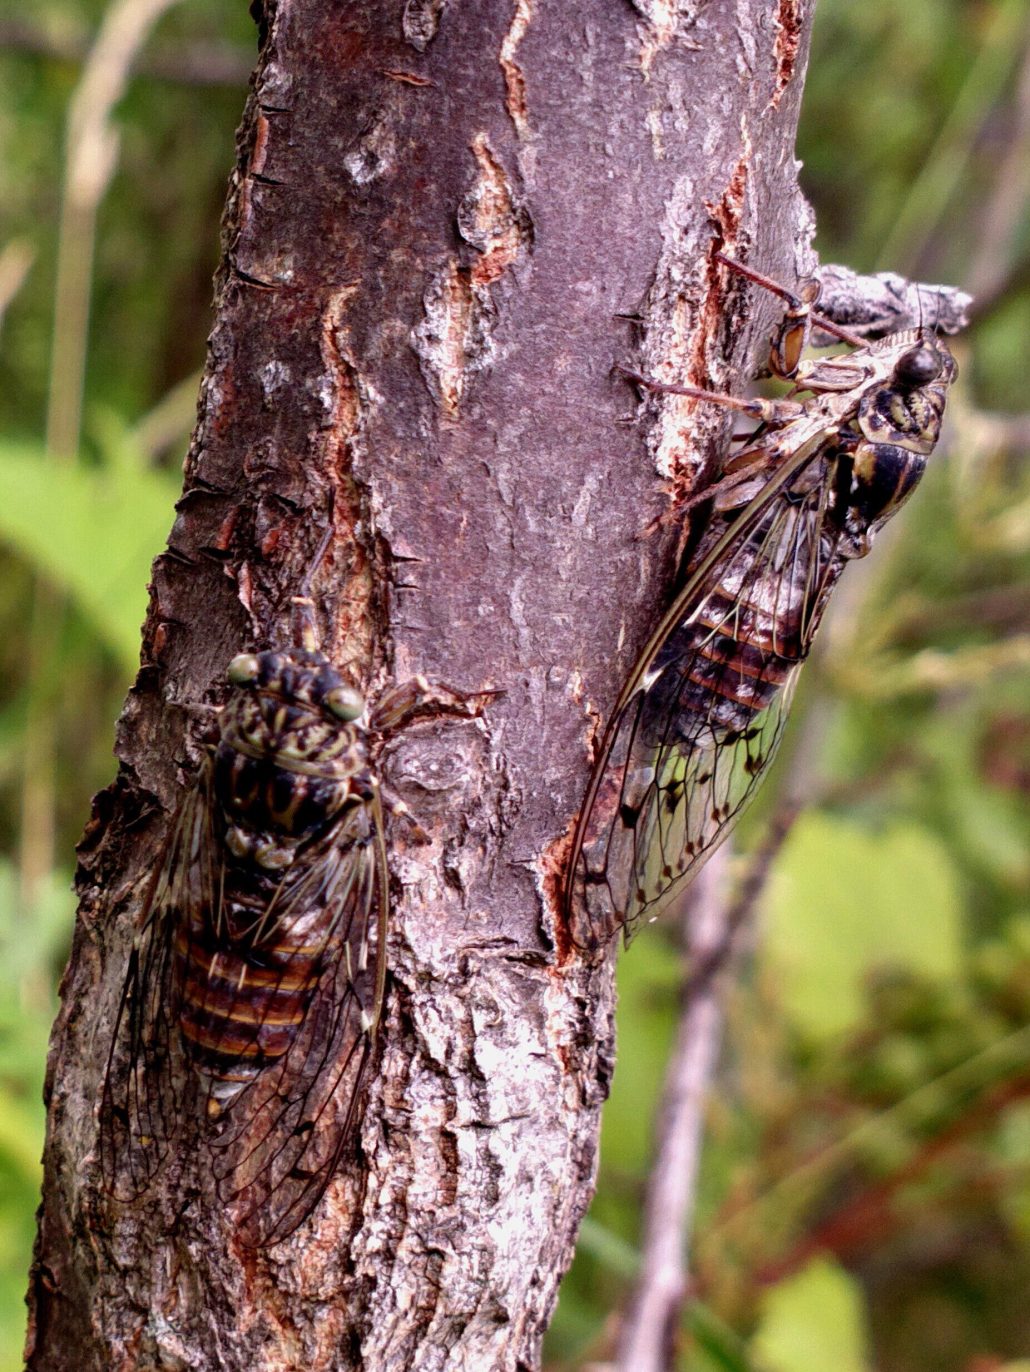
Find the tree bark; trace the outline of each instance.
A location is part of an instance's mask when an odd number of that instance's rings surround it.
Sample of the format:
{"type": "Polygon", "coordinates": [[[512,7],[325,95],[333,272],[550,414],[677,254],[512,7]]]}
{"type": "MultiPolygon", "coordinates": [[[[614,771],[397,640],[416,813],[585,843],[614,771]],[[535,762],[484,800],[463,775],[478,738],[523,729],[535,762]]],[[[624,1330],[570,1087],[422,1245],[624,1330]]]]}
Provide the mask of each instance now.
{"type": "Polygon", "coordinates": [[[716,269],[714,250],[740,254],[788,282],[809,268],[810,215],[797,190],[793,149],[812,0],[575,5],[281,0],[261,14],[262,51],[238,138],[208,362],[177,520],[155,570],[140,673],[118,727],[119,777],[98,799],[79,852],[80,913],[49,1065],[44,1197],[32,1283],[29,1367],[57,1369],[532,1369],[593,1187],[600,1113],[613,1067],[613,956],[587,963],[570,945],[559,908],[563,865],[597,730],[668,594],[675,568],[676,522],[647,526],[718,461],[727,421],[710,407],[668,396],[641,417],[613,362],[706,388],[739,390],[776,305],[742,318],[743,290],[716,269]],[[343,1167],[313,1218],[282,1246],[244,1249],[206,1184],[120,1208],[101,1189],[96,1156],[98,1096],[141,887],[198,753],[197,703],[215,701],[234,653],[287,640],[290,605],[330,518],[335,530],[317,598],[323,650],[352,664],[372,694],[417,672],[465,691],[503,688],[481,722],[413,725],[387,753],[384,771],[433,838],[423,847],[390,830],[394,893],[387,1006],[356,1159],[343,1167]]]}

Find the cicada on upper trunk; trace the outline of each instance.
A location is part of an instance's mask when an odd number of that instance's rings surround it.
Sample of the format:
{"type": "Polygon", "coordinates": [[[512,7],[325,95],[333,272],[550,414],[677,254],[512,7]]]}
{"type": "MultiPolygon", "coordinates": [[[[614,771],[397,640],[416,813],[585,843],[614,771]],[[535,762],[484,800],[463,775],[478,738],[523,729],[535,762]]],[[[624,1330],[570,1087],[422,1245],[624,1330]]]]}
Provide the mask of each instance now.
{"type": "Polygon", "coordinates": [[[796,297],[727,257],[723,263],[782,295],[791,306],[772,350],[772,369],[793,374],[794,390],[786,400],[742,400],[689,387],[668,386],[628,371],[643,388],[686,395],[743,412],[761,422],[712,487],[689,503],[711,500],[712,516],[692,555],[682,588],[644,648],[607,724],[574,836],[566,889],[566,915],[574,943],[587,950],[600,946],[622,927],[628,937],[642,920],[653,919],[685,886],[730,831],[754,794],[779,745],[797,677],[845,564],[868,553],[876,534],[910,496],[939,437],[946,395],[958,369],[945,343],[925,329],[911,329],[869,343],[813,313],[814,289],[796,297]],[[853,351],[810,361],[799,360],[812,323],[852,344],[853,351]]]}
{"type": "Polygon", "coordinates": [[[231,693],[198,776],[182,801],[146,895],[122,993],[100,1105],[100,1158],[105,1187],[117,1200],[133,1201],[146,1192],[174,1149],[181,1154],[192,1134],[207,1152],[222,1200],[232,1206],[243,1242],[257,1247],[276,1243],[294,1231],[316,1206],[356,1131],[362,1088],[384,999],[389,888],[381,785],[373,764],[382,740],[420,712],[475,715],[478,701],[420,679],[388,691],[366,720],[364,700],[309,640],[309,647],[240,654],[227,667],[231,693]]]}

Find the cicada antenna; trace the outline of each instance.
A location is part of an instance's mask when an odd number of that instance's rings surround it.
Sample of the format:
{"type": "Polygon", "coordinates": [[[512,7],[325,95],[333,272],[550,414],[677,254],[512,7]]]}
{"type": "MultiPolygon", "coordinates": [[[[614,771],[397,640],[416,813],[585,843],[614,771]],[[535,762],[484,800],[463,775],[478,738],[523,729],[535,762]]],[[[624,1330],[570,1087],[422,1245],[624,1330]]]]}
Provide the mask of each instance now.
{"type": "Polygon", "coordinates": [[[291,597],[294,618],[293,625],[293,639],[307,651],[317,651],[319,647],[313,600],[310,593],[314,577],[333,539],[335,530],[331,507],[328,525],[300,585],[298,594],[291,597]]]}
{"type": "MultiPolygon", "coordinates": [[[[922,284],[917,282],[916,288],[918,307],[919,331],[921,335],[925,332],[923,298],[923,289],[922,284]]],[[[935,340],[939,332],[939,311],[933,311],[933,318],[932,334],[935,340]]]]}

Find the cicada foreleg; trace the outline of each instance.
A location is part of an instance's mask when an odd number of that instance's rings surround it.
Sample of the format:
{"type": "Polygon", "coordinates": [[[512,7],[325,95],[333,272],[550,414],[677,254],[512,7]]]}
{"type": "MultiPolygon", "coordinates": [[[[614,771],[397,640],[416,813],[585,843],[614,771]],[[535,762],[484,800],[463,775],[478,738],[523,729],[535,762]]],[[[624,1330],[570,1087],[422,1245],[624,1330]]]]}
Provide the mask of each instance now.
{"type": "Polygon", "coordinates": [[[721,264],[772,293],[785,302],[787,308],[770,346],[769,372],[783,380],[792,381],[796,378],[803,352],[809,344],[813,326],[854,347],[863,347],[866,340],[813,310],[821,294],[821,284],[813,278],[801,283],[796,294],[769,277],[718,251],[713,256],[721,264]]]}
{"type": "Polygon", "coordinates": [[[805,408],[802,404],[789,400],[772,400],[761,398],[742,399],[726,394],[692,386],[665,382],[618,364],[617,370],[644,389],[655,393],[680,395],[718,405],[736,411],[756,420],[769,424],[782,424],[803,416],[805,408]]]}
{"type": "Polygon", "coordinates": [[[396,733],[418,718],[447,717],[469,719],[478,718],[489,703],[504,692],[490,689],[481,692],[465,693],[439,683],[430,683],[422,674],[387,689],[380,698],[372,714],[369,727],[379,735],[387,736],[396,733]]]}

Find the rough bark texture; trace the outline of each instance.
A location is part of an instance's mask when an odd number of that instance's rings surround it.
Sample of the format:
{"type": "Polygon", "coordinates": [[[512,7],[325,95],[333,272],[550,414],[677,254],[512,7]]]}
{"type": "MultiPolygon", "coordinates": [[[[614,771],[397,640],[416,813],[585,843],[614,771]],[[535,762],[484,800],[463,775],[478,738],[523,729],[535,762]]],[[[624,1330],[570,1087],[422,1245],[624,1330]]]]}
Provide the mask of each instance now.
{"type": "Polygon", "coordinates": [[[261,15],[262,52],[238,139],[206,378],[177,521],[155,572],[140,674],[119,726],[119,778],[99,798],[80,851],[81,911],[51,1056],[44,1204],[32,1287],[32,1369],[519,1369],[532,1369],[593,1183],[600,1111],[612,1069],[612,959],[589,966],[569,946],[559,920],[560,875],[596,732],[670,590],[676,526],[644,529],[719,456],[725,418],[686,399],[665,398],[643,415],[611,366],[626,359],[665,378],[737,390],[776,306],[743,321],[740,286],[717,273],[710,254],[720,247],[790,281],[808,262],[809,217],[796,189],[793,147],[812,0],[609,4],[282,1],[261,15]],[[329,518],[336,534],[317,586],[323,648],[375,691],[417,671],[461,689],[504,688],[482,722],[414,726],[388,753],[385,772],[434,839],[427,848],[390,833],[395,893],[386,1017],[356,1160],[342,1170],[312,1222],[272,1251],[244,1250],[204,1186],[119,1209],[102,1192],[96,1169],[96,1104],[141,884],[197,755],[195,703],[216,700],[228,658],[245,647],[284,641],[290,603],[329,518]]]}

